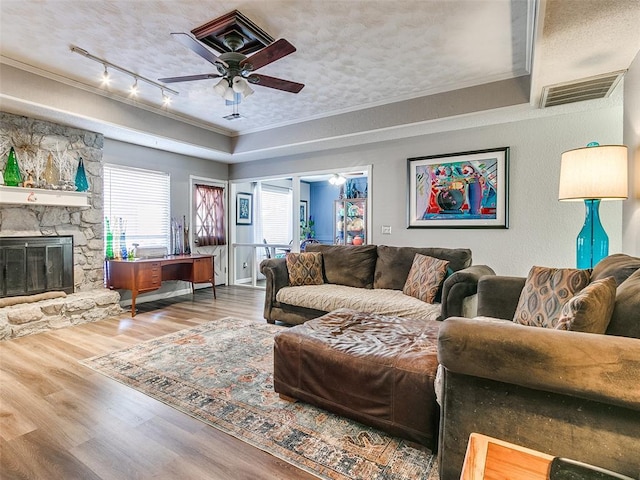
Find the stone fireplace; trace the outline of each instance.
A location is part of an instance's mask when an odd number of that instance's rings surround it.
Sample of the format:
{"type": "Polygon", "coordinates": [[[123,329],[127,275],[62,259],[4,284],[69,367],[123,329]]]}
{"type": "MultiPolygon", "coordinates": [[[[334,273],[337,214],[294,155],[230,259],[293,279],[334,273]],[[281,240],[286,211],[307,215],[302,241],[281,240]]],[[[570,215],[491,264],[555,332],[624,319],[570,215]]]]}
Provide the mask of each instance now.
{"type": "MultiPolygon", "coordinates": [[[[119,311],[119,294],[104,289],[103,205],[102,184],[103,162],[102,158],[103,138],[101,134],[7,113],[0,111],[0,169],[4,171],[10,146],[14,147],[21,170],[30,169],[37,177],[38,161],[44,158],[43,153],[53,152],[61,165],[61,173],[74,177],[78,161],[82,157],[89,185],[87,206],[23,204],[17,203],[0,203],[0,236],[4,239],[20,237],[71,237],[73,248],[73,287],[66,299],[55,299],[64,304],[71,304],[77,295],[83,298],[101,298],[100,312],[113,314],[119,311]]],[[[32,312],[26,316],[35,318],[34,322],[26,321],[24,315],[15,315],[19,305],[0,308],[0,340],[70,324],[64,320],[65,307],[55,308],[55,320],[47,320],[48,314],[34,314],[35,303],[27,303],[32,312]]],[[[89,309],[85,312],[74,311],[70,325],[99,319],[100,314],[89,309]]]]}

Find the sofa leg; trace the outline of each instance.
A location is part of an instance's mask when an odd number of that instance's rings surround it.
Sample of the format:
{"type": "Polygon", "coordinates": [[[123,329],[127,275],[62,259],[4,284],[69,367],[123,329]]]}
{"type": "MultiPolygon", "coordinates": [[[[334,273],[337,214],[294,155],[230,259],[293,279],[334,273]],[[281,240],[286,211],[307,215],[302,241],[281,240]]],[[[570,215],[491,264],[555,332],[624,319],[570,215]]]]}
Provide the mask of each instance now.
{"type": "Polygon", "coordinates": [[[288,402],[295,403],[299,400],[296,399],[283,394],[279,394],[280,399],[281,399],[288,402]]]}

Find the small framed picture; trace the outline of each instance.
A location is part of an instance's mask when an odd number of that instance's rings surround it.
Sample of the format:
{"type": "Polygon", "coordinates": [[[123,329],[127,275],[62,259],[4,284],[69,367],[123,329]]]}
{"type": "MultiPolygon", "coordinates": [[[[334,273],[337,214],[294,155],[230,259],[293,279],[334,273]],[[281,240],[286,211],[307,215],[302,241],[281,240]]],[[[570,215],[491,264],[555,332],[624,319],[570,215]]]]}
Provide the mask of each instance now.
{"type": "Polygon", "coordinates": [[[408,228],[508,228],[508,181],[509,147],[413,158],[408,158],[408,228]]]}
{"type": "Polygon", "coordinates": [[[252,203],[253,195],[249,193],[238,193],[236,199],[237,199],[236,208],[236,225],[252,225],[253,210],[252,207],[253,207],[252,203]]]}
{"type": "Polygon", "coordinates": [[[302,200],[301,202],[300,200],[300,223],[306,225],[306,224],[308,217],[307,213],[308,203],[306,200],[302,200]]]}

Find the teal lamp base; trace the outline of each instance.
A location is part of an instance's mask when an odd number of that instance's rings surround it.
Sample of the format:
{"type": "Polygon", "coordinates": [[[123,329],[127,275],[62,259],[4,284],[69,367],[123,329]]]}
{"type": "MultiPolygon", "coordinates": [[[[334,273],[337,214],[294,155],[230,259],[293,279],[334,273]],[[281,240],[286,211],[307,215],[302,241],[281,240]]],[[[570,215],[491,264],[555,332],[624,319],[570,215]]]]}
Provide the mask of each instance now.
{"type": "Polygon", "coordinates": [[[601,223],[599,215],[599,211],[600,199],[585,199],[586,215],[584,224],[578,235],[577,240],[577,268],[582,269],[591,269],[602,259],[608,255],[609,247],[609,239],[601,223]]]}

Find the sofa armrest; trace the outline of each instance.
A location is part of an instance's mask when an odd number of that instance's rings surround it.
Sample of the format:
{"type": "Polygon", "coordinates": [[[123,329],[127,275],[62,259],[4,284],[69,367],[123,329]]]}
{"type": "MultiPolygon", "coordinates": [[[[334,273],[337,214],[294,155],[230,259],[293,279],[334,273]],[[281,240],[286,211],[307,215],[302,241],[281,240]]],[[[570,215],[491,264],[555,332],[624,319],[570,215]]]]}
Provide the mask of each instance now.
{"type": "Polygon", "coordinates": [[[461,316],[463,311],[463,302],[465,298],[476,294],[480,278],[487,275],[495,275],[494,270],[485,265],[474,265],[457,271],[447,278],[443,285],[441,301],[442,306],[441,319],[445,319],[452,316],[461,316]]]}
{"type": "Polygon", "coordinates": [[[276,321],[271,318],[271,310],[276,301],[276,293],[282,288],[289,285],[289,277],[285,258],[276,258],[263,260],[260,265],[260,271],[266,278],[266,288],[265,297],[264,318],[273,323],[276,321]]]}
{"type": "Polygon", "coordinates": [[[488,379],[533,389],[572,396],[640,410],[640,339],[531,327],[500,321],[493,322],[489,321],[456,317],[445,320],[439,331],[438,346],[438,357],[444,368],[455,373],[488,379]]]}
{"type": "Polygon", "coordinates": [[[484,316],[511,320],[514,317],[521,292],[525,284],[526,278],[522,277],[500,276],[488,276],[481,279],[478,284],[478,316],[484,316]]]}

